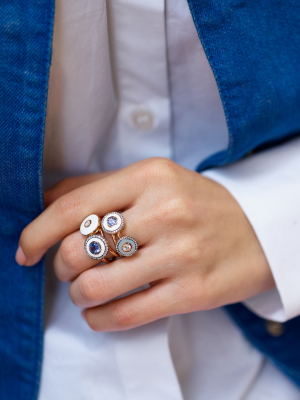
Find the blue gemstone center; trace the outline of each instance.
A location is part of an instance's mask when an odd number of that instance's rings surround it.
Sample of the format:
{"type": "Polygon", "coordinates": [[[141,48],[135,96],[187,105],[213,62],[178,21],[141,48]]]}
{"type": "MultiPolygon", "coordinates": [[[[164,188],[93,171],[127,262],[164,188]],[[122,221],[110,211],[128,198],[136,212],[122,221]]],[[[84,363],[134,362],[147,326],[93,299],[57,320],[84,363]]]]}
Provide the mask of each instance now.
{"type": "Polygon", "coordinates": [[[91,253],[96,255],[100,253],[101,251],[101,245],[97,242],[91,242],[89,246],[89,249],[91,253]]]}
{"type": "Polygon", "coordinates": [[[108,226],[112,227],[113,226],[117,224],[117,218],[113,217],[109,217],[107,221],[108,226]]]}

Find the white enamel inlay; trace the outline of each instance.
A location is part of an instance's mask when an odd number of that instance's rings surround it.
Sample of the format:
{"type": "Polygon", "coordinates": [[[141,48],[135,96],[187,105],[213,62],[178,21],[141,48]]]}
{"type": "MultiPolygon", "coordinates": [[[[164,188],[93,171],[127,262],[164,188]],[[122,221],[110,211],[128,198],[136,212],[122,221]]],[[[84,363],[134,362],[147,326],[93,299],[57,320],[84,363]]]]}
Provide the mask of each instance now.
{"type": "Polygon", "coordinates": [[[122,230],[124,226],[124,221],[123,217],[120,213],[116,212],[111,212],[113,213],[106,214],[103,218],[101,223],[102,225],[103,230],[107,233],[113,234],[118,232],[122,230]],[[116,223],[114,225],[110,226],[109,223],[114,218],[116,219],[116,223]]]}
{"type": "Polygon", "coordinates": [[[94,214],[92,214],[85,218],[84,220],[81,224],[80,229],[81,234],[85,236],[89,235],[95,231],[98,227],[100,222],[98,216],[94,214]],[[90,224],[89,222],[90,220],[90,224]]]}
{"type": "Polygon", "coordinates": [[[137,250],[138,249],[138,245],[137,241],[133,238],[132,237],[124,236],[119,239],[116,244],[116,249],[117,251],[121,256],[128,257],[132,256],[137,250]],[[126,244],[130,244],[132,248],[131,247],[131,251],[126,251],[126,253],[123,249],[123,246],[126,244]]]}
{"type": "Polygon", "coordinates": [[[109,248],[106,239],[99,235],[93,235],[89,237],[86,240],[84,245],[86,253],[90,258],[97,260],[99,260],[103,258],[107,255],[109,248]],[[98,243],[101,247],[101,251],[97,254],[92,253],[90,250],[90,244],[92,243],[94,242],[98,243]]]}

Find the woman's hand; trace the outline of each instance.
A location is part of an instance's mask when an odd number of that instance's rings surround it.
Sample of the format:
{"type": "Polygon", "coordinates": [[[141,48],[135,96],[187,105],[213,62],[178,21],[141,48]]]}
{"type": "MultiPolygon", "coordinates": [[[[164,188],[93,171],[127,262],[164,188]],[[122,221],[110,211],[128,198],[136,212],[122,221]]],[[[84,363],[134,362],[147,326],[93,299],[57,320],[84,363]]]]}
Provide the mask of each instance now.
{"type": "Polygon", "coordinates": [[[86,309],[84,315],[91,328],[98,331],[112,331],[132,328],[166,316],[213,308],[242,300],[274,287],[274,280],[261,246],[249,222],[237,202],[224,187],[169,160],[156,158],[135,163],[102,179],[92,176],[86,178],[89,183],[85,186],[83,177],[78,181],[74,178],[71,184],[58,185],[60,196],[55,188],[48,193],[48,203],[56,199],[40,216],[24,229],[20,239],[20,248],[17,259],[27,266],[34,265],[53,244],[63,240],[54,260],[55,271],[59,279],[71,282],[69,290],[70,296],[75,305],[86,309]],[[121,234],[133,236],[139,244],[139,251],[132,258],[123,258],[106,265],[97,266],[97,262],[87,257],[83,247],[85,239],[78,230],[81,223],[86,216],[94,213],[101,216],[113,211],[122,211],[125,221],[125,227],[121,234]],[[110,302],[114,298],[148,283],[152,285],[147,289],[110,302]]]}

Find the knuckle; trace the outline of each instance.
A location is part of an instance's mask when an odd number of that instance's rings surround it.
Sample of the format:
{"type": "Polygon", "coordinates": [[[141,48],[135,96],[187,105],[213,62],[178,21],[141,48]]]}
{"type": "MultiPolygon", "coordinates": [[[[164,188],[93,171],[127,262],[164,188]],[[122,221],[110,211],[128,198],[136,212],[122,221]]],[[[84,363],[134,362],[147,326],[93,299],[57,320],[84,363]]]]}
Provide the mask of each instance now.
{"type": "Polygon", "coordinates": [[[81,297],[84,302],[88,302],[90,304],[99,304],[103,302],[105,297],[104,292],[105,294],[105,283],[102,274],[95,274],[93,270],[89,270],[88,273],[82,274],[79,281],[79,289],[81,297]]]}
{"type": "Polygon", "coordinates": [[[183,197],[173,197],[163,203],[160,207],[156,207],[155,214],[155,218],[162,218],[166,221],[183,224],[186,225],[191,223],[194,219],[193,212],[192,214],[192,209],[187,200],[183,197]]]}
{"type": "Polygon", "coordinates": [[[111,314],[111,316],[113,323],[115,329],[120,330],[125,330],[130,328],[134,326],[135,322],[135,317],[133,313],[127,308],[121,305],[117,304],[112,307],[111,314]]]}
{"type": "Polygon", "coordinates": [[[77,262],[81,254],[81,252],[78,245],[77,244],[73,239],[66,237],[61,244],[61,252],[62,258],[64,262],[69,268],[75,272],[76,272],[77,268],[77,262]]]}
{"type": "Polygon", "coordinates": [[[152,181],[153,179],[168,176],[169,178],[176,168],[176,164],[172,161],[168,159],[164,158],[151,158],[146,161],[142,169],[142,174],[144,179],[152,181]]]}
{"type": "Polygon", "coordinates": [[[175,241],[174,241],[173,245],[175,254],[183,261],[187,263],[189,263],[192,261],[192,257],[193,251],[190,246],[193,246],[193,241],[186,237],[180,237],[180,239],[175,241]]]}
{"type": "Polygon", "coordinates": [[[168,216],[173,217],[171,218],[176,217],[181,216],[179,217],[184,217],[189,213],[189,209],[187,203],[185,199],[181,197],[177,197],[170,199],[166,204],[165,208],[166,208],[165,212],[166,212],[168,216]]]}
{"type": "Polygon", "coordinates": [[[97,332],[98,331],[102,330],[100,329],[98,320],[96,318],[92,318],[90,315],[89,311],[87,311],[86,314],[86,319],[87,323],[92,330],[97,332]]]}

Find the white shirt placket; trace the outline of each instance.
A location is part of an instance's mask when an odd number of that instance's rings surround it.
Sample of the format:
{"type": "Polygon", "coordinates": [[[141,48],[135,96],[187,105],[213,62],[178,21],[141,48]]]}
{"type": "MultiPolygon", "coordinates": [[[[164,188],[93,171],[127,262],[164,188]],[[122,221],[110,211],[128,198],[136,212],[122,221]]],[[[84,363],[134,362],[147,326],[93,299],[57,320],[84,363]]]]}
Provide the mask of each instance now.
{"type": "Polygon", "coordinates": [[[133,162],[155,156],[171,158],[170,105],[168,81],[167,52],[166,46],[165,5],[165,0],[115,0],[110,3],[110,12],[112,28],[111,34],[115,72],[116,88],[119,99],[119,107],[115,129],[120,151],[120,166],[125,166],[133,162]]]}

